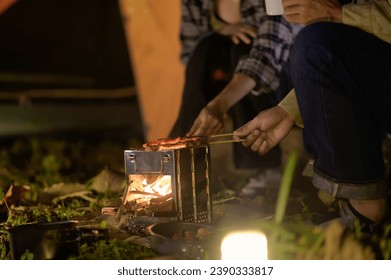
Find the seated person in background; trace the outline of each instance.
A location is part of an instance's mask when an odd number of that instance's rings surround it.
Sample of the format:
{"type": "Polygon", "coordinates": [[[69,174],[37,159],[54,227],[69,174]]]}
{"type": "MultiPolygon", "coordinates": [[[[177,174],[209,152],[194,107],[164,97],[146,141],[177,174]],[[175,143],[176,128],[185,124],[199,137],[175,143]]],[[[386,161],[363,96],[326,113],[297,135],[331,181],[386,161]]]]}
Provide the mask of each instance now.
{"type": "MultiPolygon", "coordinates": [[[[278,75],[283,64],[288,58],[293,40],[299,29],[299,25],[292,25],[288,23],[281,17],[268,17],[265,11],[264,0],[182,0],[181,44],[182,42],[181,59],[186,66],[185,82],[179,115],[169,137],[201,135],[208,136],[218,133],[223,130],[225,115],[229,114],[234,128],[240,127],[257,115],[259,111],[269,108],[277,104],[274,93],[279,85],[278,75]]],[[[280,167],[280,160],[281,154],[278,147],[265,158],[261,158],[239,144],[234,144],[234,162],[236,168],[271,168],[280,167]]]]}
{"type": "Polygon", "coordinates": [[[385,133],[391,133],[391,84],[387,77],[391,77],[391,0],[359,1],[355,4],[340,5],[336,0],[282,0],[285,18],[289,21],[306,25],[296,38],[290,58],[291,66],[291,75],[294,88],[277,106],[262,112],[254,119],[234,132],[234,138],[245,138],[243,145],[262,155],[268,152],[284,138],[295,123],[304,125],[304,143],[307,151],[314,159],[314,168],[313,185],[320,190],[326,192],[340,201],[340,220],[349,228],[357,227],[372,232],[389,214],[388,196],[390,188],[386,180],[387,174],[382,153],[382,141],[385,133]]]}

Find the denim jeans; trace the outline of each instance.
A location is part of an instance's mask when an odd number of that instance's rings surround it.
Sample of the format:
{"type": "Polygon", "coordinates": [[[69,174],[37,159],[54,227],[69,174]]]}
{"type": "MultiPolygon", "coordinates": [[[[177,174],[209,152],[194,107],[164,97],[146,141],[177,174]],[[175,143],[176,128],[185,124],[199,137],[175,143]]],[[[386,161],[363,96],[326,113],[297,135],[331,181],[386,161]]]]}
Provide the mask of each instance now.
{"type": "Polygon", "coordinates": [[[388,191],[385,181],[385,169],[382,151],[382,142],[385,132],[391,132],[391,45],[360,29],[342,24],[326,22],[310,24],[303,28],[296,39],[291,55],[291,74],[304,124],[304,142],[306,149],[314,158],[314,175],[313,184],[320,189],[329,193],[335,197],[359,199],[372,199],[385,197],[388,191]]]}

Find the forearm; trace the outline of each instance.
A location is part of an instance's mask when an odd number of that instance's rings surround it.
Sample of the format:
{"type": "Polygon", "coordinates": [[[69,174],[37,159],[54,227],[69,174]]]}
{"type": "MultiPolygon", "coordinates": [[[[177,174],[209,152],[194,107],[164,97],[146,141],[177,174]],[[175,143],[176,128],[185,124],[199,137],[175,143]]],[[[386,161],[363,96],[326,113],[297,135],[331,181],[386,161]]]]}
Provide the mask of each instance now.
{"type": "Polygon", "coordinates": [[[213,106],[219,113],[223,115],[235,104],[247,94],[254,88],[256,84],[254,80],[249,77],[245,75],[240,73],[236,73],[228,84],[214,99],[209,102],[207,106],[213,106]]]}

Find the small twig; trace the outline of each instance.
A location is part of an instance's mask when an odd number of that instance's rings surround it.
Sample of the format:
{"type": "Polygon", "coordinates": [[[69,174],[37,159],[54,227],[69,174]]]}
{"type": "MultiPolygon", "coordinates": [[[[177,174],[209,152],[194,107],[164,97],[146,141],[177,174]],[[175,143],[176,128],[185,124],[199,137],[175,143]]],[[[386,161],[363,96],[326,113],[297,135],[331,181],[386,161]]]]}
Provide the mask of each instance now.
{"type": "Polygon", "coordinates": [[[9,213],[10,211],[11,213],[11,211],[4,197],[3,201],[9,213]]]}
{"type": "Polygon", "coordinates": [[[157,193],[153,193],[140,191],[128,191],[127,196],[130,194],[139,195],[149,196],[158,197],[156,198],[163,196],[157,193]]]}
{"type": "Polygon", "coordinates": [[[2,200],[3,201],[8,211],[9,213],[10,211],[10,209],[6,201],[6,194],[4,194],[1,190],[0,193],[0,205],[2,200]]]}
{"type": "Polygon", "coordinates": [[[88,195],[92,193],[89,191],[81,191],[77,192],[60,196],[56,197],[51,201],[55,204],[60,201],[69,198],[74,197],[78,197],[86,200],[90,202],[96,203],[97,201],[97,199],[89,197],[88,195]]]}

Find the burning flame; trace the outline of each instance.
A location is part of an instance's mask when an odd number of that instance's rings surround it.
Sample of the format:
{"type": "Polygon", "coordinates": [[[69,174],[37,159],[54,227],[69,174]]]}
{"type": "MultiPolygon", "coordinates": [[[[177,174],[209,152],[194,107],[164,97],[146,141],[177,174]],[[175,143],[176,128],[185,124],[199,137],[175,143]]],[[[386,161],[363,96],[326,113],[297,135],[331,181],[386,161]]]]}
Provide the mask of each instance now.
{"type": "Polygon", "coordinates": [[[171,181],[171,175],[130,175],[129,179],[131,183],[130,183],[128,191],[126,201],[131,201],[133,200],[138,202],[136,203],[148,202],[154,198],[166,196],[172,192],[171,181]]]}
{"type": "Polygon", "coordinates": [[[142,182],[143,187],[144,185],[143,191],[146,192],[155,194],[156,193],[162,196],[169,194],[172,191],[171,186],[171,176],[167,175],[162,175],[164,176],[160,176],[153,182],[148,184],[146,177],[142,182]]]}

